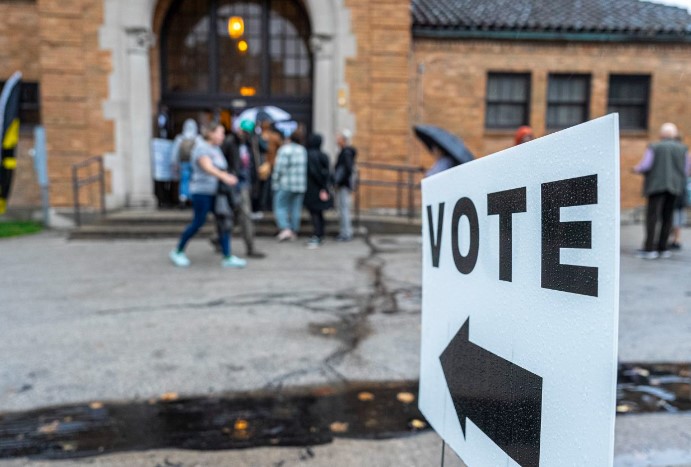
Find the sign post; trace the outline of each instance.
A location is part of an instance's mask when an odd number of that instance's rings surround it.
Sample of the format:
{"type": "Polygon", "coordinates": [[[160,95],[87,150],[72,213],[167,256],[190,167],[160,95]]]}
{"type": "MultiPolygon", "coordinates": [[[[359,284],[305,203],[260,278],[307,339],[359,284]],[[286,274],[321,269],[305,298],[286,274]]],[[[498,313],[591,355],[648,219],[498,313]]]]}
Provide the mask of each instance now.
{"type": "Polygon", "coordinates": [[[614,114],[529,142],[423,180],[423,298],[420,409],[436,431],[470,467],[497,466],[545,467],[569,465],[612,466],[613,457],[616,386],[619,282],[619,153],[618,116],[614,114]]]}

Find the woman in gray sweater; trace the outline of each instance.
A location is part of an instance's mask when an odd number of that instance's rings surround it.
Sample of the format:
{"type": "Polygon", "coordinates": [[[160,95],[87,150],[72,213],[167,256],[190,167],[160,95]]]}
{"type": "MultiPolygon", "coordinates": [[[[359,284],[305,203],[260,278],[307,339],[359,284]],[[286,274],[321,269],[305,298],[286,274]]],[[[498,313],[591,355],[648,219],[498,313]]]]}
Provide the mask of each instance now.
{"type": "MultiPolygon", "coordinates": [[[[225,129],[219,122],[213,122],[203,127],[202,132],[204,139],[196,144],[191,155],[192,173],[190,184],[190,191],[194,215],[193,219],[183,232],[179,241],[177,249],[172,250],[169,255],[170,259],[177,267],[188,267],[191,263],[183,251],[187,243],[205,223],[209,212],[213,212],[215,202],[219,186],[219,182],[231,186],[237,185],[238,181],[237,177],[227,172],[228,164],[219,146],[225,138],[225,129]]],[[[218,232],[223,256],[222,267],[241,268],[246,266],[246,260],[231,255],[230,242],[230,234],[227,230],[220,228],[220,223],[216,223],[219,227],[218,232]]]]}

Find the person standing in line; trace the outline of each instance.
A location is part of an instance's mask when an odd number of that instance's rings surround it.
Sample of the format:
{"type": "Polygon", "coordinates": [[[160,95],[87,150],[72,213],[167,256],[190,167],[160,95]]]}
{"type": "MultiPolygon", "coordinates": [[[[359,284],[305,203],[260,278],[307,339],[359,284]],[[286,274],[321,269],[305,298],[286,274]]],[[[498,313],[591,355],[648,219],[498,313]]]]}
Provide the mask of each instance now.
{"type": "Polygon", "coordinates": [[[352,134],[349,130],[345,129],[337,137],[337,143],[340,150],[335,167],[334,176],[334,185],[337,192],[337,203],[339,215],[340,232],[336,239],[338,241],[348,241],[352,240],[353,234],[351,218],[351,200],[356,181],[355,179],[356,169],[355,167],[357,151],[350,145],[352,134]]]}
{"type": "Polygon", "coordinates": [[[644,193],[648,200],[646,216],[646,236],[644,248],[637,253],[639,257],[645,259],[666,258],[671,256],[667,246],[672,226],[672,216],[676,198],[683,193],[689,166],[688,148],[676,139],[678,135],[678,128],[672,123],[666,123],[661,126],[660,133],[660,141],[649,146],[642,160],[633,170],[636,173],[644,174],[644,193]]]}
{"type": "MultiPolygon", "coordinates": [[[[691,179],[687,179],[682,195],[678,196],[675,205],[673,213],[673,224],[669,248],[671,250],[679,250],[682,248],[681,241],[681,232],[683,227],[686,223],[686,208],[689,204],[690,192],[689,187],[691,179]]],[[[687,176],[691,174],[691,167],[687,167],[687,176]]],[[[682,142],[681,136],[677,136],[677,141],[682,142]]],[[[691,163],[691,159],[687,162],[691,163]]]]}
{"type": "Polygon", "coordinates": [[[278,150],[283,145],[283,136],[275,128],[274,123],[268,114],[261,112],[257,115],[257,123],[260,128],[258,143],[260,154],[260,164],[257,169],[258,182],[253,194],[253,206],[255,219],[263,217],[263,212],[271,209],[273,203],[272,196],[272,188],[271,183],[272,173],[278,150]]]}
{"type": "MultiPolygon", "coordinates": [[[[219,122],[212,122],[204,125],[203,130],[204,139],[196,144],[191,156],[192,170],[190,190],[194,216],[192,222],[186,227],[181,236],[177,248],[169,252],[169,257],[173,264],[179,267],[186,267],[190,265],[190,261],[184,252],[186,245],[205,223],[209,212],[214,212],[218,217],[218,213],[214,211],[216,199],[220,182],[232,188],[238,183],[237,177],[227,172],[228,164],[219,146],[225,139],[225,128],[219,122]]],[[[225,222],[216,222],[223,256],[222,267],[241,268],[246,267],[246,260],[231,255],[229,230],[222,227],[225,222]]]]}
{"type": "Polygon", "coordinates": [[[282,146],[278,151],[272,176],[272,187],[274,194],[273,204],[276,221],[279,231],[277,237],[278,241],[295,240],[299,232],[304,195],[307,188],[307,151],[301,144],[303,139],[303,131],[300,126],[290,137],[288,142],[282,146]]]}
{"type": "MultiPolygon", "coordinates": [[[[257,166],[258,148],[254,122],[247,120],[243,120],[236,135],[230,129],[222,144],[221,149],[228,164],[230,173],[234,174],[238,179],[238,183],[235,188],[235,202],[233,208],[234,217],[240,225],[246,248],[246,255],[251,258],[265,258],[264,254],[255,249],[255,226],[252,218],[251,197],[252,187],[257,179],[257,166]]],[[[214,238],[210,240],[216,248],[220,250],[219,238],[214,238]]]]}
{"type": "Polygon", "coordinates": [[[330,164],[328,156],[321,149],[323,139],[321,135],[317,134],[313,134],[308,138],[306,146],[307,152],[307,189],[304,200],[304,204],[310,213],[313,227],[313,235],[307,243],[307,247],[311,249],[315,249],[321,246],[323,240],[325,228],[324,211],[333,207],[333,200],[328,189],[330,181],[330,164]]]}
{"type": "Polygon", "coordinates": [[[529,126],[520,126],[517,130],[514,136],[514,141],[515,145],[519,145],[530,141],[534,139],[534,134],[532,128],[529,126]]]}
{"type": "Polygon", "coordinates": [[[173,155],[180,172],[179,183],[179,201],[182,208],[190,204],[190,199],[189,184],[192,171],[191,158],[192,151],[198,139],[200,139],[197,122],[192,119],[186,119],[183,124],[182,133],[175,137],[173,148],[173,155]]]}

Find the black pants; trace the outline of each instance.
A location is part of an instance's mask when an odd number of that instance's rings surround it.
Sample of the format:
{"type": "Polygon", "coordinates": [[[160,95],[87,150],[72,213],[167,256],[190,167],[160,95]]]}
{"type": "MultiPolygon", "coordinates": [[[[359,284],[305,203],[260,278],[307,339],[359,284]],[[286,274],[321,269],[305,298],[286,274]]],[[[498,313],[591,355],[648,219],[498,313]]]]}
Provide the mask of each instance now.
{"type": "Polygon", "coordinates": [[[649,196],[648,201],[646,217],[646,230],[645,251],[666,251],[669,238],[672,226],[672,219],[674,206],[676,199],[676,195],[667,192],[653,194],[649,196]],[[656,237],[658,223],[662,223],[659,232],[659,237],[656,237]]]}
{"type": "Polygon", "coordinates": [[[321,240],[324,236],[325,222],[323,212],[323,210],[310,210],[310,212],[313,228],[313,235],[321,240]]]}

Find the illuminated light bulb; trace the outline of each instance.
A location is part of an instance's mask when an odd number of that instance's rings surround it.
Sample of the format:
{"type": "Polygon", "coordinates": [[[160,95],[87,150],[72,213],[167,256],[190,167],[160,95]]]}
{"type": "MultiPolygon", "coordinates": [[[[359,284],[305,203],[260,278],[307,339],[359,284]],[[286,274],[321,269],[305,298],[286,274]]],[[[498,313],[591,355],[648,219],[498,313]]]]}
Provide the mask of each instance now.
{"type": "Polygon", "coordinates": [[[234,16],[229,18],[228,23],[228,30],[229,36],[233,39],[241,38],[244,33],[244,20],[240,17],[234,16]]]}

